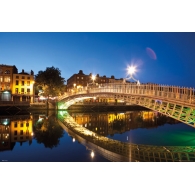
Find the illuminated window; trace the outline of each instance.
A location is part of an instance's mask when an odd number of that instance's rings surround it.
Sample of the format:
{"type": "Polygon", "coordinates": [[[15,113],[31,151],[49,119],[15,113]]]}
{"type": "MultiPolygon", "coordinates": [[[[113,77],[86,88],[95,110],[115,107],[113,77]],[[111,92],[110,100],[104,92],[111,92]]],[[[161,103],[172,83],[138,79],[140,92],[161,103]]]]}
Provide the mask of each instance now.
{"type": "Polygon", "coordinates": [[[24,81],[23,82],[22,80],[21,85],[24,86],[24,81]]]}
{"type": "Polygon", "coordinates": [[[18,88],[15,88],[15,93],[18,94],[18,88]]]}
{"type": "Polygon", "coordinates": [[[30,93],[30,88],[27,88],[27,92],[30,93]]]}
{"type": "Polygon", "coordinates": [[[27,81],[27,86],[30,86],[30,81],[27,81]]]}
{"type": "Polygon", "coordinates": [[[27,121],[26,126],[27,127],[29,127],[29,123],[27,121]]]}
{"type": "Polygon", "coordinates": [[[0,82],[3,82],[3,76],[0,76],[0,82]]]}
{"type": "Polygon", "coordinates": [[[10,82],[10,76],[5,76],[4,78],[4,82],[10,82]]]}
{"type": "Polygon", "coordinates": [[[24,88],[21,88],[21,93],[24,93],[24,88]]]}

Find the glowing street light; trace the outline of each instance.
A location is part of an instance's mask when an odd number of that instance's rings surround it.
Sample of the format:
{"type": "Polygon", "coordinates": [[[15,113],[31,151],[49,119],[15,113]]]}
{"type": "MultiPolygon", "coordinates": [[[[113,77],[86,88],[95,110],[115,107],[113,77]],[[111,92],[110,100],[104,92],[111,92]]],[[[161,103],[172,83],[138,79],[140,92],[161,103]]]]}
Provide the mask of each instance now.
{"type": "Polygon", "coordinates": [[[74,83],[73,85],[75,89],[76,84],[74,83]]]}
{"type": "Polygon", "coordinates": [[[129,66],[127,69],[128,75],[130,75],[130,77],[126,79],[127,81],[127,79],[130,80],[131,79],[137,82],[137,85],[141,85],[140,84],[139,80],[136,80],[133,76],[133,75],[136,71],[136,67],[134,66],[129,66]]]}
{"type": "Polygon", "coordinates": [[[94,153],[92,149],[91,154],[92,159],[93,158],[95,154],[94,153]]]}
{"type": "Polygon", "coordinates": [[[93,74],[92,77],[91,77],[93,81],[94,84],[94,81],[96,78],[95,74],[94,76],[93,74]]]}

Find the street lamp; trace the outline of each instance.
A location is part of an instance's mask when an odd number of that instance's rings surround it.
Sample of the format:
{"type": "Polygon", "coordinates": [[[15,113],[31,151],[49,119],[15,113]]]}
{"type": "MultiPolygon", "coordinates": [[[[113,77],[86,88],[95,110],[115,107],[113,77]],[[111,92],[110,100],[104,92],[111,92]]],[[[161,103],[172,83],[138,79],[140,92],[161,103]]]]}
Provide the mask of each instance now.
{"type": "Polygon", "coordinates": [[[94,81],[96,78],[96,76],[94,75],[92,75],[92,80],[94,85],[94,81]]]}
{"type": "Polygon", "coordinates": [[[127,69],[128,76],[129,75],[131,76],[128,78],[126,78],[126,80],[130,80],[131,79],[137,82],[137,85],[141,85],[140,84],[139,80],[136,80],[133,76],[133,75],[136,71],[136,67],[134,66],[129,66],[127,69]]]}

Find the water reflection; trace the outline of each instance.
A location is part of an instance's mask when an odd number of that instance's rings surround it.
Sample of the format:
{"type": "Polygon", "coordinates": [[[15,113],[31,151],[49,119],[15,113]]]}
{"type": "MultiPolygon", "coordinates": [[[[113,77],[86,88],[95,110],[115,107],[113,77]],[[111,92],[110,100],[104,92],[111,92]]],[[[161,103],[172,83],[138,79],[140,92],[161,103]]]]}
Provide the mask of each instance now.
{"type": "Polygon", "coordinates": [[[180,122],[174,119],[161,114],[157,112],[150,111],[146,110],[148,111],[141,111],[119,112],[101,112],[79,113],[71,112],[69,111],[70,116],[74,119],[77,124],[81,125],[86,128],[101,135],[107,136],[110,135],[112,136],[117,133],[123,133],[130,130],[141,128],[145,128],[149,129],[156,128],[159,126],[166,124],[175,124],[180,123],[180,122]]]}
{"type": "Polygon", "coordinates": [[[32,142],[33,132],[33,119],[32,115],[18,115],[16,116],[1,116],[0,119],[0,151],[9,150],[13,150],[14,147],[16,142],[19,142],[21,146],[23,143],[24,142],[29,142],[29,146],[32,142]]]}
{"type": "Polygon", "coordinates": [[[43,143],[46,148],[51,148],[59,146],[60,138],[63,137],[64,131],[60,125],[59,124],[55,116],[55,113],[51,113],[48,117],[48,115],[39,115],[39,117],[36,121],[34,127],[34,137],[37,141],[37,143],[43,143]]]}
{"type": "Polygon", "coordinates": [[[76,113],[60,112],[58,116],[59,122],[64,129],[68,132],[68,134],[92,151],[98,153],[106,158],[111,161],[125,161],[158,162],[162,162],[195,161],[195,146],[158,146],[152,145],[134,144],[126,142],[122,142],[104,137],[110,133],[119,132],[124,132],[130,129],[130,128],[135,129],[142,126],[146,123],[148,128],[152,128],[166,123],[174,124],[179,122],[175,121],[175,120],[157,113],[149,111],[145,112],[115,113],[103,113],[99,114],[95,113],[76,113]]]}
{"type": "MultiPolygon", "coordinates": [[[[163,125],[168,124],[172,124],[172,126],[176,126],[180,123],[173,119],[153,111],[143,110],[145,111],[134,111],[124,112],[120,111],[110,112],[84,112],[84,113],[60,111],[58,113],[52,112],[23,113],[15,115],[0,116],[0,154],[2,159],[2,151],[5,157],[16,158],[21,155],[19,149],[23,152],[25,147],[26,154],[29,152],[28,158],[33,155],[32,160],[40,159],[39,155],[42,155],[44,160],[44,154],[50,155],[49,161],[52,161],[53,159],[61,161],[68,158],[70,161],[74,161],[78,155],[79,156],[77,161],[85,159],[85,161],[90,161],[89,158],[94,160],[99,158],[99,156],[110,161],[142,161],[147,162],[152,161],[195,161],[195,144],[187,145],[172,146],[168,145],[158,145],[153,144],[147,145],[142,142],[140,144],[130,143],[128,139],[126,141],[122,141],[110,138],[114,138],[116,134],[121,135],[131,132],[138,132],[141,128],[154,129],[154,131],[148,131],[158,135],[156,129],[162,127],[165,132],[166,130],[163,125]],[[89,157],[82,157],[86,155],[86,150],[89,150],[89,157]],[[44,146],[44,149],[39,150],[40,146],[44,146]],[[64,137],[65,131],[69,133],[64,137]],[[61,155],[65,153],[66,151],[68,155],[61,155]],[[23,147],[17,147],[18,144],[23,147]],[[8,151],[13,151],[9,153],[5,153],[8,151]],[[58,150],[52,148],[54,148],[60,149],[58,150]]],[[[188,126],[191,131],[183,130],[181,131],[186,133],[190,139],[194,139],[194,129],[188,126]]],[[[174,131],[169,131],[169,137],[173,132],[174,131]]],[[[180,140],[182,134],[178,134],[180,140]]],[[[161,139],[165,139],[163,135],[161,139]]]]}

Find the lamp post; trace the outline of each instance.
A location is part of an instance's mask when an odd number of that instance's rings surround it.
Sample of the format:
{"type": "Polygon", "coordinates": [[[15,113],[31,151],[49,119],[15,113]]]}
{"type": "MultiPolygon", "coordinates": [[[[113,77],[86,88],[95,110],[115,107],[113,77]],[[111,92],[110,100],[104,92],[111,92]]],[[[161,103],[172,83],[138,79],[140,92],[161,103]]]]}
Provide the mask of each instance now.
{"type": "Polygon", "coordinates": [[[133,76],[133,75],[136,71],[136,67],[134,66],[129,66],[127,69],[128,75],[130,75],[130,77],[128,78],[126,78],[126,80],[130,80],[131,79],[137,82],[137,85],[141,85],[140,84],[139,80],[136,80],[133,76]]]}
{"type": "Polygon", "coordinates": [[[91,77],[94,85],[94,82],[96,78],[95,74],[94,76],[93,74],[92,77],[91,77]]]}

